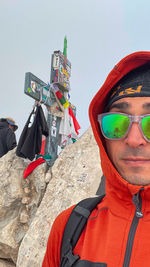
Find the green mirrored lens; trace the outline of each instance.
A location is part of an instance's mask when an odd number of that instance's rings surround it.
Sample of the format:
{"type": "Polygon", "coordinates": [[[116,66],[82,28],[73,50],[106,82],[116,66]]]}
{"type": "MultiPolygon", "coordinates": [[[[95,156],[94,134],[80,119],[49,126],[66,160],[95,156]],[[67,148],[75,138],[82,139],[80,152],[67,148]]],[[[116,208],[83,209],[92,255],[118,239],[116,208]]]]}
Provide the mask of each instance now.
{"type": "Polygon", "coordinates": [[[128,129],[130,122],[129,118],[127,116],[120,114],[108,114],[102,118],[102,127],[104,134],[107,138],[114,139],[118,139],[123,137],[126,133],[128,129]]]}
{"type": "Polygon", "coordinates": [[[142,118],[141,123],[142,130],[147,139],[150,140],[150,116],[145,116],[147,117],[142,118]]]}

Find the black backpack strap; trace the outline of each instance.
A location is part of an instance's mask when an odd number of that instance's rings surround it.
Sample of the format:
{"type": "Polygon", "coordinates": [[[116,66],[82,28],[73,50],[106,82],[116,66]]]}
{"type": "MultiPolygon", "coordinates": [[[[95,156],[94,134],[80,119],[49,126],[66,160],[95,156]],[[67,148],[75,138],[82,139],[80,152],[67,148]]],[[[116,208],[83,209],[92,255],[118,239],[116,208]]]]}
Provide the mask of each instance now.
{"type": "Polygon", "coordinates": [[[77,242],[90,215],[92,211],[101,201],[105,195],[104,195],[92,198],[88,198],[81,201],[75,206],[71,213],[65,228],[62,240],[61,251],[61,262],[60,267],[71,267],[79,258],[79,256],[73,254],[73,250],[77,242]]]}

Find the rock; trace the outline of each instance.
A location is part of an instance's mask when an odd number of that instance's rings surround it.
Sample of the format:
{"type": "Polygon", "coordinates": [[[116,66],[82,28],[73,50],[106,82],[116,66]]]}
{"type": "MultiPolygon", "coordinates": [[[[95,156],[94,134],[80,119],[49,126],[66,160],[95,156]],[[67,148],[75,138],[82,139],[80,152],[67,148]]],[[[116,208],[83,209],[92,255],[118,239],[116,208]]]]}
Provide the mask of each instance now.
{"type": "Polygon", "coordinates": [[[27,210],[25,210],[21,212],[19,222],[20,220],[20,223],[24,224],[28,222],[29,220],[29,216],[27,212],[27,210]]]}
{"type": "Polygon", "coordinates": [[[30,162],[16,156],[15,149],[10,151],[0,159],[0,223],[0,259],[11,259],[15,264],[17,259],[18,251],[20,244],[32,221],[39,205],[42,199],[46,188],[45,177],[45,173],[46,167],[45,163],[37,167],[35,171],[25,179],[23,179],[23,172],[24,170],[30,162]]]}
{"type": "Polygon", "coordinates": [[[56,216],[63,210],[76,203],[82,199],[88,197],[95,195],[99,185],[102,174],[101,167],[100,169],[99,151],[90,127],[83,136],[75,143],[71,145],[66,147],[60,154],[58,158],[52,168],[46,175],[46,181],[49,182],[46,192],[27,233],[26,234],[20,246],[18,256],[16,267],[20,267],[42,267],[41,266],[46,248],[47,241],[51,226],[56,216]]]}
{"type": "Polygon", "coordinates": [[[52,177],[52,174],[49,169],[49,172],[46,173],[45,180],[46,183],[49,183],[52,177]]]}
{"type": "Polygon", "coordinates": [[[27,187],[25,187],[24,190],[25,193],[28,194],[32,191],[27,187]]]}
{"type": "Polygon", "coordinates": [[[21,204],[29,204],[31,200],[30,197],[25,197],[27,196],[23,197],[21,202],[23,203],[21,204]]]}
{"type": "Polygon", "coordinates": [[[14,267],[17,266],[13,263],[5,260],[1,260],[0,258],[0,267],[14,267]]]}

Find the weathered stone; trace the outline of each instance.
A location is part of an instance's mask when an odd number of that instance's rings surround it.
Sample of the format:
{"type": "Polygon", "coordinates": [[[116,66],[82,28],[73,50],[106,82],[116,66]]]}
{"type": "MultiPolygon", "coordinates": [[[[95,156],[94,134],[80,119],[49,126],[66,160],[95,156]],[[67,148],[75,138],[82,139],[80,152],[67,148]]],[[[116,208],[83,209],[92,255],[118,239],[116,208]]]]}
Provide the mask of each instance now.
{"type": "Polygon", "coordinates": [[[26,234],[20,246],[19,251],[17,262],[17,267],[40,267],[43,259],[46,248],[46,245],[51,226],[54,220],[58,213],[72,205],[76,203],[80,200],[87,197],[95,195],[99,185],[102,174],[100,166],[99,155],[99,151],[90,127],[87,132],[74,144],[66,147],[60,154],[53,167],[46,175],[47,176],[46,180],[49,181],[46,192],[27,233],[26,234]]]}
{"type": "Polygon", "coordinates": [[[29,216],[26,210],[23,210],[20,215],[20,223],[24,224],[28,222],[29,220],[29,216]]]}
{"type": "Polygon", "coordinates": [[[52,175],[50,171],[46,173],[45,178],[45,182],[48,183],[49,183],[52,177],[52,175]]]}
{"type": "Polygon", "coordinates": [[[15,218],[9,222],[6,226],[2,228],[0,235],[0,258],[11,258],[15,263],[17,259],[18,249],[19,247],[17,243],[16,242],[15,237],[15,233],[17,230],[18,225],[17,218],[15,218]]]}
{"type": "Polygon", "coordinates": [[[28,194],[32,191],[27,187],[25,187],[24,190],[25,193],[28,194]]]}
{"type": "Polygon", "coordinates": [[[27,196],[23,197],[21,202],[23,203],[21,204],[29,204],[31,200],[30,197],[25,197],[27,196]]]}
{"type": "Polygon", "coordinates": [[[15,267],[16,265],[15,264],[11,262],[6,260],[1,260],[0,258],[0,267],[15,267]]]}
{"type": "Polygon", "coordinates": [[[47,240],[51,226],[58,213],[75,203],[84,198],[95,195],[100,182],[101,174],[102,176],[100,165],[98,148],[94,139],[90,127],[87,132],[75,143],[65,148],[60,154],[53,167],[45,175],[46,169],[46,164],[42,164],[35,169],[26,179],[23,179],[23,171],[31,161],[18,158],[15,153],[15,149],[7,153],[4,157],[0,158],[0,267],[11,267],[15,266],[20,267],[40,267],[42,262],[46,247],[47,240]]]}
{"type": "Polygon", "coordinates": [[[16,156],[15,150],[10,151],[0,159],[0,258],[5,259],[11,259],[15,263],[17,258],[18,250],[21,241],[29,227],[33,218],[42,199],[45,191],[46,186],[45,179],[45,163],[38,166],[34,172],[25,179],[23,179],[23,171],[31,161],[24,160],[16,156]],[[28,225],[23,225],[26,223],[28,225]]]}

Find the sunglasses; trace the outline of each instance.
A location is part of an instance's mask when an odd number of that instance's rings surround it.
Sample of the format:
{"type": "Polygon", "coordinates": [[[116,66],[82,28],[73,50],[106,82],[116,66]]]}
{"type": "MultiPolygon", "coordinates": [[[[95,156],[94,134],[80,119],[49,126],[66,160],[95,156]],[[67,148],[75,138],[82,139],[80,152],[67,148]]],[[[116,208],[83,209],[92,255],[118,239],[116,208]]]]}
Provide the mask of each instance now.
{"type": "Polygon", "coordinates": [[[107,113],[99,114],[98,117],[98,122],[99,122],[102,133],[103,134],[105,138],[113,140],[120,140],[126,137],[128,134],[133,122],[139,123],[138,124],[139,128],[143,136],[146,141],[150,142],[150,114],[135,116],[127,114],[121,113],[109,112],[107,113]]]}

